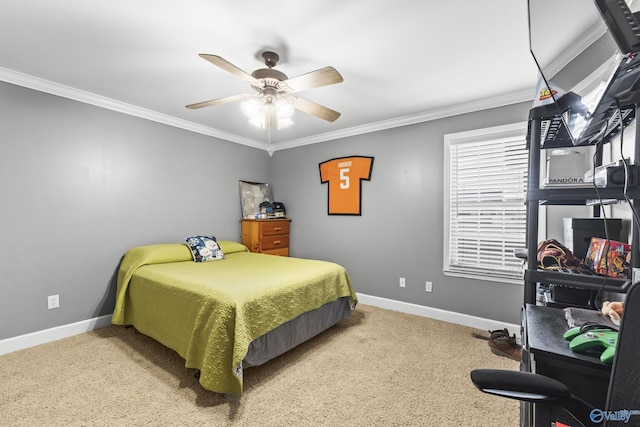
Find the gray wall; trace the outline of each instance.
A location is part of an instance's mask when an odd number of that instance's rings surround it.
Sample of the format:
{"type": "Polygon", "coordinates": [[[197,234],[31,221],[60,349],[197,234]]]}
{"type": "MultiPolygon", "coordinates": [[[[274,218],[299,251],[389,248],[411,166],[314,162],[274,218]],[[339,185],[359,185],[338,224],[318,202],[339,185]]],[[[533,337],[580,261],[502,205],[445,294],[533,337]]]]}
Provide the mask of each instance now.
{"type": "Polygon", "coordinates": [[[84,320],[113,312],[115,292],[115,274],[122,256],[128,248],[139,245],[182,241],[187,235],[208,233],[223,239],[239,240],[240,207],[238,193],[238,180],[268,181],[268,156],[266,152],[39,92],[0,82],[0,339],[84,320]],[[60,294],[60,309],[47,310],[47,295],[60,294]]]}
{"type": "Polygon", "coordinates": [[[312,145],[277,151],[272,158],[271,174],[275,197],[285,203],[288,215],[292,218],[291,252],[293,256],[327,259],[341,263],[349,271],[357,292],[511,323],[519,324],[523,293],[522,285],[451,277],[443,274],[443,193],[444,134],[526,121],[531,103],[522,104],[468,114],[312,145]],[[327,185],[320,182],[319,163],[334,158],[353,155],[374,156],[371,181],[362,181],[362,216],[328,216],[327,211],[327,185]],[[425,281],[433,281],[433,293],[425,292],[425,281]],[[406,277],[406,288],[399,288],[399,277],[406,277]]]}
{"type": "Polygon", "coordinates": [[[285,203],[292,222],[292,255],[337,261],[349,270],[357,292],[518,324],[522,286],[449,277],[442,274],[443,172],[443,134],[523,121],[527,118],[529,103],[474,113],[328,142],[279,151],[270,159],[266,152],[5,83],[0,83],[0,278],[0,340],[112,313],[116,272],[122,256],[130,246],[181,241],[186,235],[205,233],[239,241],[238,179],[272,183],[275,198],[285,203]],[[363,182],[363,216],[327,216],[327,185],[320,183],[318,163],[345,155],[375,156],[371,182],[363,182]],[[60,309],[46,310],[47,295],[60,294],[60,309]],[[426,279],[434,283],[433,294],[423,291],[426,279]],[[398,288],[398,277],[407,277],[407,288],[398,288]]]}

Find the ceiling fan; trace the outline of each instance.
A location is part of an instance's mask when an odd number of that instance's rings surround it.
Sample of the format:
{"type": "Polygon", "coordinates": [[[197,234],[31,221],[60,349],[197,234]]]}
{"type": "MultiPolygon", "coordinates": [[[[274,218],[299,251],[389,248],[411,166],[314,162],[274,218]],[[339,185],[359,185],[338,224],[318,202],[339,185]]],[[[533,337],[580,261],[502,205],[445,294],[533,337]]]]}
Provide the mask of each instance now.
{"type": "Polygon", "coordinates": [[[254,124],[271,129],[284,127],[287,121],[292,123],[290,117],[296,109],[330,122],[335,121],[340,117],[340,113],[331,109],[291,94],[314,88],[340,83],[343,79],[339,72],[332,67],[328,66],[290,79],[283,73],[274,68],[279,60],[279,55],[271,51],[265,51],[261,55],[267,68],[260,68],[249,74],[217,55],[205,54],[199,54],[202,58],[249,83],[257,94],[242,94],[186,105],[190,109],[197,109],[237,101],[243,101],[243,110],[249,117],[254,116],[254,124]]]}

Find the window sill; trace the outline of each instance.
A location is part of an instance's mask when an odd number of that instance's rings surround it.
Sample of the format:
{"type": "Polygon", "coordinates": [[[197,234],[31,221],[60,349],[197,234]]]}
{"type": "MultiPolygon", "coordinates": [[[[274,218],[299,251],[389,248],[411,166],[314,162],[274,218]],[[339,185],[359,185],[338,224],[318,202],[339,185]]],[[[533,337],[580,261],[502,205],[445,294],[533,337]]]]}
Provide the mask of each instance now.
{"type": "Polygon", "coordinates": [[[446,276],[457,277],[474,280],[486,281],[499,282],[514,285],[524,286],[524,278],[519,279],[513,278],[507,278],[494,275],[490,275],[485,273],[481,274],[468,272],[453,271],[445,269],[443,269],[443,272],[446,276]]]}

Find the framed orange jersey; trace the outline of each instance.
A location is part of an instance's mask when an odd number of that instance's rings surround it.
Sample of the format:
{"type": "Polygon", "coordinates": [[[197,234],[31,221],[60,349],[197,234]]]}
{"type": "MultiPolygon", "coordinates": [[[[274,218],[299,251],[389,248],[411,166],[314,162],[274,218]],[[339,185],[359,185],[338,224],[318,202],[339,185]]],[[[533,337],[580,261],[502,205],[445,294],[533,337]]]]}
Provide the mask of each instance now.
{"type": "Polygon", "coordinates": [[[319,164],[321,184],[328,183],[328,215],[361,215],[361,188],[363,180],[370,180],[374,157],[364,156],[351,156],[328,160],[319,164]]]}

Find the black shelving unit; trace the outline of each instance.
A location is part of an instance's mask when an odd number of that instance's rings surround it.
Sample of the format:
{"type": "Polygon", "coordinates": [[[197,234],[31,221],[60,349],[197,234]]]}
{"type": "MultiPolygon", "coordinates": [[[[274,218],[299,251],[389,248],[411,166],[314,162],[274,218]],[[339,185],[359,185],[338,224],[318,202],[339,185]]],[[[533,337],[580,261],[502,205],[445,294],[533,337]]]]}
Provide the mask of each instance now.
{"type": "MultiPolygon", "coordinates": [[[[542,140],[542,130],[543,122],[558,122],[558,117],[554,115],[551,109],[545,106],[533,108],[530,112],[527,140],[529,152],[526,231],[528,255],[524,277],[525,283],[524,304],[536,304],[536,290],[539,283],[560,285],[596,291],[602,289],[606,291],[625,293],[632,281],[595,275],[581,274],[569,271],[554,271],[538,269],[536,255],[538,242],[539,210],[542,205],[586,205],[588,200],[606,199],[625,200],[625,196],[622,188],[581,188],[540,188],[540,171],[541,151],[551,148],[566,147],[574,147],[573,143],[559,131],[551,144],[545,145],[542,140]]],[[[640,256],[638,252],[639,232],[638,227],[632,224],[631,242],[632,252],[632,268],[640,268],[640,256]]],[[[640,188],[635,186],[627,189],[627,195],[634,207],[640,204],[640,188]]],[[[640,125],[636,125],[634,156],[634,163],[640,159],[640,125]]],[[[599,152],[596,158],[601,159],[602,146],[619,133],[620,129],[614,129],[603,143],[596,148],[599,152]]],[[[634,117],[640,113],[639,105],[637,102],[634,106],[634,117]]],[[[599,216],[599,206],[594,206],[594,217],[599,216]]]]}

